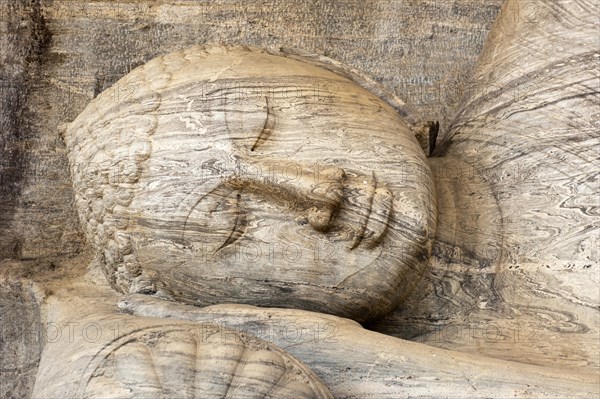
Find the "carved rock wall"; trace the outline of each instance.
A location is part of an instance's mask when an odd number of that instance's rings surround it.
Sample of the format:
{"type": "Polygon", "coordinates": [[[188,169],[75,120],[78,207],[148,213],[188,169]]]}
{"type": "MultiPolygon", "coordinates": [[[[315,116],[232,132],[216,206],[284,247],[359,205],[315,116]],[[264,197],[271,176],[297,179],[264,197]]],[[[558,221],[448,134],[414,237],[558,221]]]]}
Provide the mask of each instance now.
{"type": "MultiPolygon", "coordinates": [[[[502,0],[477,1],[471,0],[378,0],[276,1],[272,0],[232,1],[170,1],[0,0],[0,259],[38,259],[70,256],[83,251],[84,239],[75,208],[65,147],[60,137],[66,123],[72,121],[91,100],[135,67],[158,55],[197,44],[214,43],[247,44],[274,49],[298,48],[337,59],[369,75],[403,98],[425,119],[445,121],[460,97],[460,84],[472,68],[502,0]]],[[[0,396],[28,397],[36,370],[28,368],[25,359],[35,360],[36,343],[21,346],[22,334],[4,334],[0,347],[0,396]]],[[[15,305],[13,288],[2,286],[2,307],[3,331],[18,330],[35,322],[36,316],[15,305]]],[[[132,94],[125,88],[118,88],[113,92],[115,103],[132,94]]],[[[30,303],[20,293],[17,302],[30,303]]],[[[51,270],[52,261],[39,266],[51,270]]]]}
{"type": "Polygon", "coordinates": [[[35,289],[31,282],[19,279],[8,279],[0,278],[0,398],[18,398],[29,397],[36,378],[38,365],[45,340],[40,328],[41,324],[40,308],[35,293],[35,289]]]}

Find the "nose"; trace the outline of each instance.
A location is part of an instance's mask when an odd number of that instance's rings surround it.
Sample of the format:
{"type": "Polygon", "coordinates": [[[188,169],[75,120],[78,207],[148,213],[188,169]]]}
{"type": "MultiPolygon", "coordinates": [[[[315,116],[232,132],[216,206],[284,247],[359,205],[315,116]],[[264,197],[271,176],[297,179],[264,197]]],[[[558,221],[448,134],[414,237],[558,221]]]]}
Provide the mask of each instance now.
{"type": "Polygon", "coordinates": [[[343,169],[334,166],[326,167],[317,165],[310,167],[297,163],[273,160],[265,161],[258,161],[241,158],[237,173],[227,178],[223,183],[226,187],[255,194],[279,203],[288,208],[302,212],[306,212],[309,224],[321,233],[330,229],[333,216],[342,205],[343,197],[343,187],[345,176],[343,169]]]}

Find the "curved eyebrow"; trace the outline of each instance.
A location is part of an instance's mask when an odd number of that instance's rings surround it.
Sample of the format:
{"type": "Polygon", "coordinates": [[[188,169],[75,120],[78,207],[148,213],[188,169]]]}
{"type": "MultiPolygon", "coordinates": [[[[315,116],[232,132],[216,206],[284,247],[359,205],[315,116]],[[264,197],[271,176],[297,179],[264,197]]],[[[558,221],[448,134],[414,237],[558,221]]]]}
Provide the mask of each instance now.
{"type": "Polygon", "coordinates": [[[265,122],[261,131],[251,149],[252,152],[260,145],[261,145],[269,138],[273,131],[275,126],[276,119],[275,114],[271,105],[270,105],[268,96],[265,96],[266,105],[267,111],[267,116],[265,122]]]}

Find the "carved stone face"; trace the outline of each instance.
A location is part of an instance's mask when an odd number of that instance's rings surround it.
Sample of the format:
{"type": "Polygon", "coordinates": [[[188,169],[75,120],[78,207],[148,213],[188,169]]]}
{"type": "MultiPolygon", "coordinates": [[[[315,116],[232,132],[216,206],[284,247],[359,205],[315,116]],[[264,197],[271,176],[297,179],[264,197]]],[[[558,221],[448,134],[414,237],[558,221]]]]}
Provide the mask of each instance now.
{"type": "Polygon", "coordinates": [[[183,302],[202,305],[226,302],[298,308],[335,314],[363,321],[382,315],[391,310],[414,287],[427,260],[435,225],[434,189],[426,159],[410,129],[389,105],[348,79],[305,62],[252,49],[219,47],[210,49],[195,48],[156,59],[119,80],[112,92],[105,92],[78,117],[67,133],[73,176],[80,211],[112,285],[122,290],[161,294],[183,302]],[[114,93],[124,93],[124,98],[116,102],[114,93]]]}

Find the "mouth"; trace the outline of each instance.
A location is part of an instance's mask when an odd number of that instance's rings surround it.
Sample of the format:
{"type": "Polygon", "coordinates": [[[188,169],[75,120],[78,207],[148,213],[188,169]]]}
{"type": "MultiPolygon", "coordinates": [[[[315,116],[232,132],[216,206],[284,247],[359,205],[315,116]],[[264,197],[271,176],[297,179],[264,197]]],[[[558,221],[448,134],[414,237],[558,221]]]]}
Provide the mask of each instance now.
{"type": "Polygon", "coordinates": [[[393,195],[391,191],[384,186],[378,187],[377,181],[373,173],[370,184],[367,187],[368,199],[365,208],[366,212],[362,212],[362,216],[359,229],[349,250],[353,250],[362,244],[368,249],[372,249],[381,243],[387,232],[392,212],[393,202],[393,195]]]}

